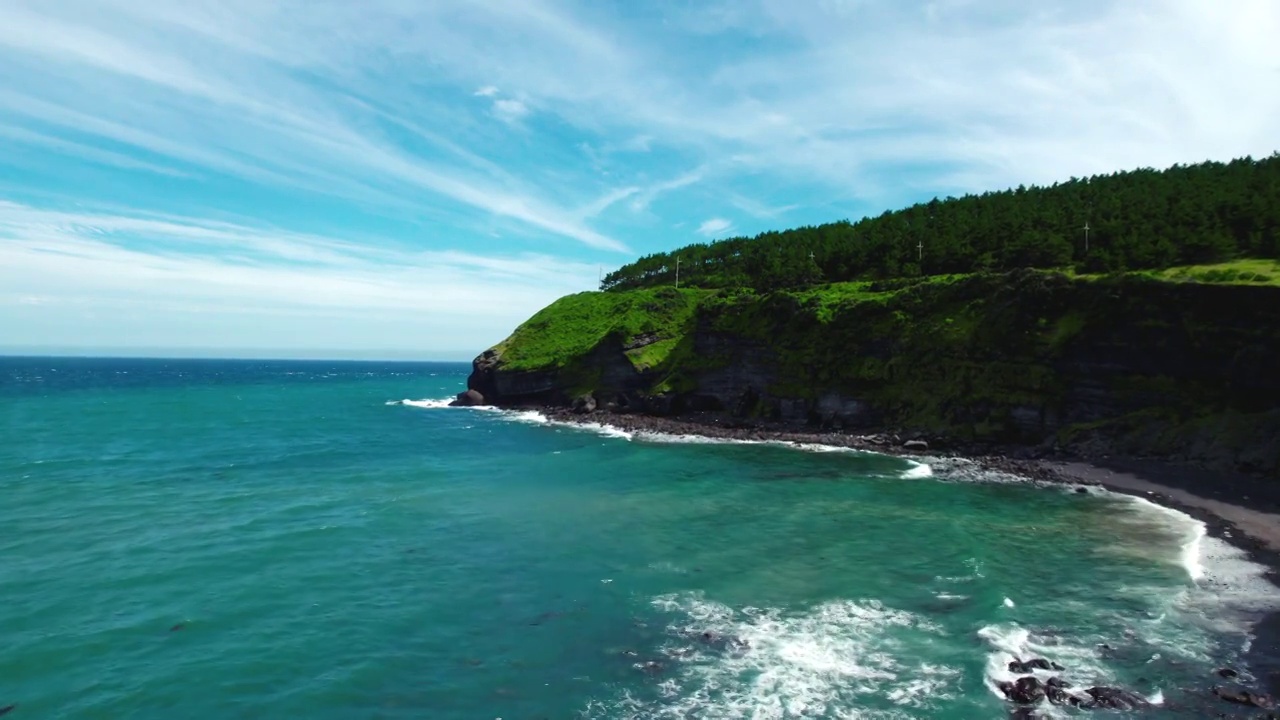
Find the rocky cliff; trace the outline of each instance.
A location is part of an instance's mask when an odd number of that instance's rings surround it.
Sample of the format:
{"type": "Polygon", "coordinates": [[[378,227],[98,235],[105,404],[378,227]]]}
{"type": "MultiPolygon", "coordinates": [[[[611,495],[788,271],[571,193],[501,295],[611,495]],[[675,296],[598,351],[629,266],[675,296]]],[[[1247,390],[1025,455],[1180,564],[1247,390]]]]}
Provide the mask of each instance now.
{"type": "Polygon", "coordinates": [[[794,292],[709,291],[664,289],[572,295],[544,309],[502,343],[478,357],[469,381],[470,401],[504,405],[551,404],[659,414],[716,413],[745,422],[782,422],[831,429],[898,429],[969,444],[984,443],[1182,458],[1280,477],[1280,288],[1167,282],[1139,277],[1075,278],[1047,272],[1019,272],[882,283],[847,283],[794,292]]]}

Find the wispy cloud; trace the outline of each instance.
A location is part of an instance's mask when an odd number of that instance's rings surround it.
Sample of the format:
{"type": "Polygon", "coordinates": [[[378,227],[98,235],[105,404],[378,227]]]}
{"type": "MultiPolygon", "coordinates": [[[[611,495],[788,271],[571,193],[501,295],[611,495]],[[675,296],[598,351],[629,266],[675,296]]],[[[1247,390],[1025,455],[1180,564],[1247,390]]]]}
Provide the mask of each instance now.
{"type": "Polygon", "coordinates": [[[305,315],[326,302],[301,303],[289,293],[310,286],[363,311],[404,319],[415,306],[446,314],[491,312],[493,297],[522,315],[554,292],[592,287],[597,266],[681,243],[674,226],[712,237],[867,214],[929,197],[1115,170],[1274,152],[1280,126],[1280,5],[1270,0],[1086,0],[900,3],[889,0],[797,4],[783,0],[713,0],[638,11],[628,3],[589,7],[574,0],[473,0],[467,3],[317,2],[234,0],[206,3],[159,0],[8,1],[0,4],[0,168],[1,292],[11,310],[45,314],[79,297],[152,308],[170,295],[190,307],[272,307],[305,315]]]}
{"type": "MultiPolygon", "coordinates": [[[[172,323],[221,312],[263,317],[309,317],[320,323],[333,321],[327,339],[342,346],[351,344],[341,325],[362,321],[374,323],[416,317],[415,325],[440,328],[467,325],[466,330],[452,330],[451,348],[480,347],[498,340],[533,309],[595,280],[597,266],[533,253],[495,257],[460,251],[425,251],[335,238],[184,217],[138,217],[96,212],[58,212],[5,203],[0,204],[0,319],[22,313],[29,318],[93,308],[99,325],[112,325],[114,310],[162,310],[172,323]]],[[[9,333],[7,342],[33,339],[9,333]]]]}
{"type": "Polygon", "coordinates": [[[493,104],[493,110],[496,116],[505,122],[515,122],[520,120],[529,114],[530,110],[526,104],[520,100],[505,98],[496,100],[493,104]]]}
{"type": "Polygon", "coordinates": [[[712,238],[720,236],[731,230],[733,226],[730,220],[716,217],[708,219],[702,222],[697,229],[698,233],[707,237],[712,238]]]}

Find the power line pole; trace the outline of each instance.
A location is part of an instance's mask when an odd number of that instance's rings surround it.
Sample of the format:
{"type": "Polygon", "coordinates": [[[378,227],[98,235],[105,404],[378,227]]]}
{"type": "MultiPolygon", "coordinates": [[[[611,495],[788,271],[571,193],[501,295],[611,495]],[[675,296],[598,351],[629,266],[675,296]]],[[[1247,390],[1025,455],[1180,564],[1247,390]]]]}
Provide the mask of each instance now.
{"type": "Polygon", "coordinates": [[[677,257],[676,261],[675,282],[675,286],[677,290],[679,287],[679,277],[680,259],[681,258],[677,257]]]}
{"type": "Polygon", "coordinates": [[[918,251],[918,263],[922,261],[922,256],[923,244],[920,240],[917,247],[918,251]]]}
{"type": "Polygon", "coordinates": [[[1085,254],[1089,253],[1089,233],[1091,229],[1088,220],[1083,228],[1084,232],[1084,246],[1085,254]]]}

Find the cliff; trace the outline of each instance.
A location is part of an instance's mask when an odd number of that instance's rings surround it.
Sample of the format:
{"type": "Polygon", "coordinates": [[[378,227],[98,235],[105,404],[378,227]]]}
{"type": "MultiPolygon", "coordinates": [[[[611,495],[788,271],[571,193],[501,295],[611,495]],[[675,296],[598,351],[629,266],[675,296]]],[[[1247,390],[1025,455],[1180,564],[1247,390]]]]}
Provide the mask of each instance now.
{"type": "Polygon", "coordinates": [[[668,287],[623,292],[583,293],[560,299],[519,327],[511,337],[477,358],[468,384],[474,400],[500,405],[574,405],[580,409],[661,414],[718,413],[741,422],[781,422],[844,430],[898,430],[956,442],[1157,456],[1206,462],[1216,466],[1280,477],[1280,288],[1268,285],[1173,282],[1137,275],[1085,278],[1023,269],[1009,273],[935,277],[911,281],[844,283],[760,295],[749,290],[678,290],[668,287]]]}

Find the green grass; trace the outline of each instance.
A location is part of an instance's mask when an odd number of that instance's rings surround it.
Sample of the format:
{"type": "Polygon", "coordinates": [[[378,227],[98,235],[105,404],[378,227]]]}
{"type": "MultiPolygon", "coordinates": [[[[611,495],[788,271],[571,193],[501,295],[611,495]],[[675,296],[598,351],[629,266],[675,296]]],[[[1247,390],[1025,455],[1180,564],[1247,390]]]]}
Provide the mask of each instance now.
{"type": "Polygon", "coordinates": [[[1225,284],[1250,284],[1280,286],[1280,262],[1267,259],[1240,259],[1228,262],[1208,265],[1187,266],[1147,272],[1141,274],[1165,281],[1225,284]]]}
{"type": "Polygon", "coordinates": [[[623,345],[646,337],[656,340],[627,353],[639,370],[654,367],[663,362],[689,330],[699,303],[715,291],[664,287],[620,293],[586,292],[563,297],[535,314],[497,347],[505,369],[514,371],[561,368],[582,358],[612,335],[623,345]]]}
{"type": "MultiPolygon", "coordinates": [[[[944,308],[933,307],[933,291],[968,280],[975,275],[955,274],[876,281],[844,282],[761,295],[749,290],[711,290],[665,287],[616,292],[586,292],[567,296],[538,312],[498,346],[505,368],[514,371],[559,369],[586,360],[586,356],[611,337],[624,346],[641,340],[643,344],[624,353],[637,370],[670,372],[676,365],[694,362],[687,338],[701,309],[717,316],[717,329],[746,336],[771,333],[780,323],[797,322],[824,326],[845,313],[869,313],[884,316],[882,331],[926,330],[957,341],[980,331],[982,314],[972,300],[944,308]]],[[[1106,275],[1076,274],[1069,269],[1032,271],[1063,276],[1084,282],[1125,277],[1151,281],[1280,286],[1280,261],[1244,258],[1233,262],[1106,275]]],[[[1056,319],[1052,325],[1038,328],[1047,348],[1055,351],[1080,332],[1084,318],[1072,315],[1056,319]]]]}

